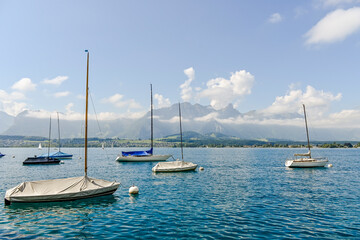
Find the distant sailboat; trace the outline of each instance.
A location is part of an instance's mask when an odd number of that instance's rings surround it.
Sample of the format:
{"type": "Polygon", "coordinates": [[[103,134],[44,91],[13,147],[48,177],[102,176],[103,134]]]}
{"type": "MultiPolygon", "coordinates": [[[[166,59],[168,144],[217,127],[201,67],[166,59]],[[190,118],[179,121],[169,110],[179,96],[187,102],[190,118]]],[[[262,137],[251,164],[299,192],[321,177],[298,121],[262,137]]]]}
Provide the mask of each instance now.
{"type": "Polygon", "coordinates": [[[42,150],[42,146],[41,143],[39,143],[38,150],[42,150]]]}
{"type": "Polygon", "coordinates": [[[323,167],[327,164],[328,160],[325,158],[312,158],[311,154],[309,138],[309,137],[306,114],[305,106],[303,103],[303,107],[305,122],[306,129],[308,148],[308,153],[296,154],[293,155],[297,158],[285,161],[285,166],[291,168],[308,168],[319,167],[323,167]]]}
{"type": "Polygon", "coordinates": [[[105,147],[105,143],[102,143],[102,149],[106,148],[105,147]]]}
{"type": "Polygon", "coordinates": [[[36,181],[24,182],[6,191],[5,198],[5,204],[9,205],[14,202],[20,203],[47,202],[69,201],[107,195],[113,194],[119,187],[120,183],[99,179],[91,178],[87,176],[87,145],[88,123],[88,84],[89,62],[89,54],[87,50],[87,66],[86,89],[86,102],[85,125],[85,166],[84,168],[85,172],[84,176],[61,179],[56,179],[36,181]]]}
{"type": "Polygon", "coordinates": [[[50,153],[46,154],[43,154],[39,156],[42,157],[48,157],[46,156],[54,157],[60,159],[70,159],[74,156],[72,154],[68,154],[61,151],[61,147],[60,134],[60,125],[59,118],[59,114],[57,111],[58,127],[58,150],[59,151],[50,153]]]}
{"type": "Polygon", "coordinates": [[[175,172],[190,171],[194,171],[197,167],[198,165],[191,162],[186,162],[184,161],[183,152],[182,130],[181,117],[181,113],[180,102],[179,104],[179,112],[180,132],[180,136],[181,152],[182,160],[180,161],[177,159],[176,161],[162,162],[157,163],[152,169],[153,172],[175,172]]]}
{"type": "Polygon", "coordinates": [[[45,156],[39,156],[29,157],[23,161],[23,165],[46,164],[59,164],[61,161],[58,159],[54,157],[49,156],[49,153],[51,145],[51,115],[50,117],[49,132],[49,136],[48,145],[49,143],[48,150],[48,154],[45,156]]]}
{"type": "Polygon", "coordinates": [[[150,84],[151,94],[151,112],[150,110],[151,116],[151,146],[150,150],[144,151],[122,151],[122,154],[117,156],[116,161],[123,162],[140,162],[161,161],[166,161],[172,155],[154,155],[153,152],[153,105],[152,88],[152,84],[150,84]]]}

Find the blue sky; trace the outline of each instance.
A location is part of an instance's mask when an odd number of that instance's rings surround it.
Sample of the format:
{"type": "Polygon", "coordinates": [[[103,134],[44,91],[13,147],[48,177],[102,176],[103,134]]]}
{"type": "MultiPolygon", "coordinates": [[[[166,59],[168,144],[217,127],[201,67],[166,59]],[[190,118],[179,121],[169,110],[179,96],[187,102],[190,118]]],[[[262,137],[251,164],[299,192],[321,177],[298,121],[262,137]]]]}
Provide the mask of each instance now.
{"type": "Polygon", "coordinates": [[[268,116],[286,113],[301,112],[301,103],[305,103],[319,121],[336,124],[343,118],[355,125],[360,115],[359,95],[360,83],[360,0],[260,1],[97,1],[0,1],[0,82],[0,110],[14,116],[24,110],[40,110],[46,118],[50,112],[60,111],[70,118],[79,118],[84,111],[84,101],[86,57],[84,50],[90,49],[90,91],[98,113],[102,119],[124,116],[139,116],[149,109],[149,83],[153,84],[155,108],[183,101],[210,105],[218,109],[231,103],[241,112],[256,110],[268,116]]]}

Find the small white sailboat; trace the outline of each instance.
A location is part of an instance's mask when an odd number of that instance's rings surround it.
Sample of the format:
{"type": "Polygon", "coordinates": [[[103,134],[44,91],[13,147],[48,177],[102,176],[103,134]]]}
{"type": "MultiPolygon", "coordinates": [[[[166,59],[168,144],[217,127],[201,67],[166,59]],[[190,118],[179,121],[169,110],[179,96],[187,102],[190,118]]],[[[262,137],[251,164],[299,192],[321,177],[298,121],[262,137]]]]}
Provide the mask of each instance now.
{"type": "Polygon", "coordinates": [[[106,148],[105,147],[105,143],[102,143],[102,149],[106,148]]]}
{"type": "Polygon", "coordinates": [[[307,122],[305,106],[303,103],[303,106],[305,122],[307,136],[308,148],[308,152],[306,153],[298,154],[294,154],[295,159],[288,160],[285,162],[285,166],[291,168],[306,168],[321,167],[325,167],[325,166],[328,162],[329,161],[325,158],[312,158],[311,154],[308,129],[307,122]]]}
{"type": "Polygon", "coordinates": [[[41,143],[39,143],[38,150],[42,150],[42,146],[41,143]]]}
{"type": "Polygon", "coordinates": [[[123,162],[140,162],[161,161],[166,161],[169,157],[170,159],[171,155],[154,155],[153,152],[153,107],[152,88],[152,84],[150,84],[151,92],[151,109],[150,114],[151,112],[151,146],[150,150],[144,151],[124,151],[119,155],[117,156],[116,161],[123,162]]]}
{"type": "Polygon", "coordinates": [[[181,161],[177,159],[176,161],[164,162],[160,162],[155,165],[152,169],[152,171],[156,173],[161,172],[177,172],[190,171],[194,171],[197,167],[198,165],[191,162],[185,162],[183,156],[183,152],[182,133],[181,117],[181,113],[180,102],[179,104],[179,117],[180,127],[181,153],[182,159],[181,161]]]}
{"type": "Polygon", "coordinates": [[[87,55],[87,66],[86,89],[86,102],[85,125],[85,174],[84,176],[61,179],[56,179],[24,182],[6,191],[5,198],[5,204],[8,205],[12,203],[24,203],[47,202],[69,201],[107,195],[114,193],[118,188],[120,184],[115,181],[110,181],[99,179],[91,178],[87,176],[87,143],[88,121],[88,84],[89,62],[89,53],[86,49],[87,55]]]}

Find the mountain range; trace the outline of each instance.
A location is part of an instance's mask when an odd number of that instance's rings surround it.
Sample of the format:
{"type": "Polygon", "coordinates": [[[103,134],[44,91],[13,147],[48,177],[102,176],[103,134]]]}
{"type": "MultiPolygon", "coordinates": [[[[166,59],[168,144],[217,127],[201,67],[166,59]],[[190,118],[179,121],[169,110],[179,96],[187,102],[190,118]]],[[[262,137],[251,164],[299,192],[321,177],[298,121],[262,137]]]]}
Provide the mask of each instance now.
{"type": "MultiPolygon", "coordinates": [[[[241,113],[230,104],[226,107],[220,110],[216,110],[210,106],[205,106],[198,104],[185,103],[181,103],[183,131],[193,131],[201,134],[216,133],[231,137],[235,137],[243,139],[283,139],[297,141],[305,141],[306,137],[305,128],[299,126],[268,124],[264,125],[249,121],[245,123],[238,122],[233,120],[244,118],[262,119],[263,117],[260,112],[254,111],[245,113],[241,113]]],[[[89,121],[89,136],[107,138],[149,139],[150,137],[150,112],[141,117],[136,119],[120,118],[115,120],[101,121],[98,123],[93,120],[89,121]]],[[[36,111],[29,115],[30,109],[12,117],[4,112],[0,112],[0,135],[42,136],[47,138],[49,134],[49,119],[30,117],[36,115],[36,111]]],[[[179,133],[178,105],[175,104],[169,107],[160,108],[154,110],[154,138],[160,138],[179,133]]],[[[360,140],[360,130],[338,128],[334,129],[316,128],[316,136],[310,135],[312,140],[334,141],[337,140],[360,140]]],[[[78,121],[62,120],[60,117],[61,135],[62,138],[70,138],[83,137],[84,121],[78,121]]],[[[53,137],[57,139],[57,123],[53,120],[53,137]]],[[[299,114],[294,116],[275,116],[278,118],[304,118],[299,114]]]]}

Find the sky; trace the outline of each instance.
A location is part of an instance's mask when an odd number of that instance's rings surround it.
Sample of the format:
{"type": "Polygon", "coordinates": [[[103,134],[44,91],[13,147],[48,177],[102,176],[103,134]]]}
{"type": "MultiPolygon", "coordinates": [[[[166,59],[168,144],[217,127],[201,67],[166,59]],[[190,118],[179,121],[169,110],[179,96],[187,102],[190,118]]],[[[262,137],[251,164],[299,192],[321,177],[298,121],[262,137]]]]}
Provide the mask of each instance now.
{"type": "MultiPolygon", "coordinates": [[[[25,110],[39,111],[34,116],[48,118],[50,113],[61,112],[67,119],[80,119],[84,111],[86,68],[86,48],[90,53],[89,89],[99,119],[113,119],[121,117],[137,118],[150,109],[150,82],[153,87],[155,108],[165,107],[178,102],[198,103],[220,109],[230,104],[242,113],[255,110],[268,117],[266,121],[273,122],[279,114],[301,113],[301,104],[306,104],[308,110],[319,125],[337,126],[341,124],[356,128],[360,113],[359,95],[360,83],[360,0],[271,0],[230,0],[226,1],[200,0],[171,1],[165,0],[143,1],[23,1],[0,1],[0,110],[14,116],[25,110]]],[[[289,123],[292,119],[285,119],[281,124],[289,123]]]]}

